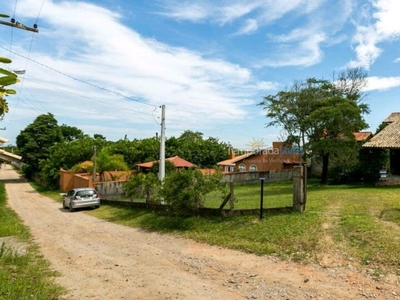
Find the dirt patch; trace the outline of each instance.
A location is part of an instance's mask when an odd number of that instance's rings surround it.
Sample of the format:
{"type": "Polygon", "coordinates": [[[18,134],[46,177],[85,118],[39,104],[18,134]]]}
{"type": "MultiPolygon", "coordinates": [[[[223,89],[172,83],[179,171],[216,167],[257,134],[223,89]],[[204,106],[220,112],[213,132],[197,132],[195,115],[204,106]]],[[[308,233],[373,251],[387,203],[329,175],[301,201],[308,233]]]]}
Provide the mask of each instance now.
{"type": "Polygon", "coordinates": [[[25,243],[12,236],[8,236],[10,237],[0,237],[0,253],[7,254],[25,255],[27,253],[27,249],[28,245],[25,243]]]}
{"type": "Polygon", "coordinates": [[[63,299],[239,299],[400,299],[400,288],[396,277],[385,277],[377,281],[366,273],[360,273],[356,267],[349,262],[340,266],[334,266],[302,265],[291,262],[283,262],[274,257],[258,256],[195,242],[187,239],[130,228],[96,219],[80,211],[71,213],[61,208],[61,204],[35,193],[30,185],[20,180],[16,172],[9,168],[0,170],[0,178],[9,180],[6,186],[9,204],[30,228],[34,242],[38,244],[43,255],[61,275],[57,281],[70,291],[63,299]]]}

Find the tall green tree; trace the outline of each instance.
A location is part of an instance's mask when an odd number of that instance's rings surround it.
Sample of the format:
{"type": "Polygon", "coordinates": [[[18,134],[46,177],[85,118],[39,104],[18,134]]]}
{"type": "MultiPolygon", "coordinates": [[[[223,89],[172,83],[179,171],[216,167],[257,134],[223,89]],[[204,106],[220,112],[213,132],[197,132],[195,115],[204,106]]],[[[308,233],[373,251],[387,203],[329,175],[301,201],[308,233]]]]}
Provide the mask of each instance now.
{"type": "Polygon", "coordinates": [[[58,125],[57,121],[51,113],[50,113],[40,115],[19,134],[16,139],[16,143],[23,161],[25,164],[24,171],[27,177],[31,178],[33,174],[38,174],[40,171],[40,162],[48,158],[49,156],[49,150],[54,144],[63,142],[63,137],[59,126],[58,125]]]}
{"type": "Polygon", "coordinates": [[[309,149],[321,157],[323,168],[321,183],[328,183],[329,158],[354,150],[355,139],[353,133],[368,127],[362,115],[369,113],[368,105],[362,103],[362,89],[366,82],[366,73],[361,68],[349,69],[334,76],[332,81],[310,78],[303,82],[297,80],[289,90],[281,91],[274,95],[268,95],[259,104],[267,112],[266,117],[270,120],[266,126],[280,126],[287,132],[287,141],[303,148],[303,156],[309,149]]]}
{"type": "Polygon", "coordinates": [[[206,139],[203,138],[203,133],[186,130],[177,138],[173,137],[166,139],[166,156],[170,157],[177,155],[195,164],[199,167],[206,168],[210,168],[215,167],[216,163],[228,158],[229,154],[229,144],[220,141],[216,138],[210,137],[206,139]]]}
{"type": "Polygon", "coordinates": [[[67,125],[66,124],[62,124],[60,127],[62,136],[63,136],[65,141],[68,142],[75,140],[80,139],[84,137],[84,134],[82,130],[76,127],[67,125]]]}
{"type": "Polygon", "coordinates": [[[49,148],[49,155],[47,158],[40,161],[40,177],[47,187],[56,189],[59,187],[60,169],[62,168],[66,170],[70,169],[75,165],[86,161],[90,161],[93,155],[96,142],[92,137],[86,135],[81,138],[57,143],[49,148]]]}

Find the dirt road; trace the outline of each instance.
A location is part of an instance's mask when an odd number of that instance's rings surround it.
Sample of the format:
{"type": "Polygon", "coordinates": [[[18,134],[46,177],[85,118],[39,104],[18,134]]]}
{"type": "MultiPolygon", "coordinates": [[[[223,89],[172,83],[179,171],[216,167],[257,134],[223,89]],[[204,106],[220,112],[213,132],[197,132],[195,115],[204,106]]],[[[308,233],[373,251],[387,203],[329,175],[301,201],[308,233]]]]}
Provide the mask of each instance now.
{"type": "Polygon", "coordinates": [[[359,273],[350,264],[346,267],[325,268],[315,265],[305,266],[268,257],[262,257],[198,243],[190,240],[125,227],[94,218],[81,211],[70,213],[53,200],[40,195],[14,171],[8,166],[0,170],[0,180],[5,181],[9,204],[30,228],[35,243],[39,245],[42,253],[51,263],[53,268],[63,274],[57,280],[70,291],[63,299],[185,299],[367,299],[400,299],[400,288],[395,277],[376,281],[367,275],[359,273]]]}

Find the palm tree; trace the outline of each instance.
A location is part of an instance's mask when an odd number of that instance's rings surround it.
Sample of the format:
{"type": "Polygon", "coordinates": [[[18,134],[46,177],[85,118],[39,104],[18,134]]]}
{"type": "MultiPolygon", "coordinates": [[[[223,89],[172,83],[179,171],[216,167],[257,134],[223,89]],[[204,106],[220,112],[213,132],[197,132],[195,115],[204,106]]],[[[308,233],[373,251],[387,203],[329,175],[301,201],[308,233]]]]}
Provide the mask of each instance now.
{"type": "Polygon", "coordinates": [[[126,164],[124,160],[123,155],[117,154],[110,154],[108,148],[103,148],[97,156],[98,157],[93,157],[92,160],[96,167],[96,171],[98,172],[100,177],[100,181],[105,181],[105,175],[104,177],[105,172],[110,171],[128,171],[129,169],[128,165],[126,164]]]}

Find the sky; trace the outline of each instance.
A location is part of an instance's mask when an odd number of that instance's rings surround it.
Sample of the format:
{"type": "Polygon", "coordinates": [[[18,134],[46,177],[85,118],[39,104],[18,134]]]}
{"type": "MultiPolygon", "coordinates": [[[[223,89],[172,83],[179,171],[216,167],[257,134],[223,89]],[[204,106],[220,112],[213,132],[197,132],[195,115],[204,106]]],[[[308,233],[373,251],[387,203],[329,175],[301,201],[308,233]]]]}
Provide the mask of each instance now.
{"type": "Polygon", "coordinates": [[[7,97],[10,111],[0,123],[0,135],[14,145],[16,137],[41,114],[53,113],[58,123],[76,127],[88,135],[101,134],[111,141],[123,139],[148,138],[160,133],[161,106],[165,105],[166,137],[178,136],[186,130],[203,132],[205,138],[214,137],[237,148],[246,148],[257,142],[269,146],[285,136],[280,127],[266,127],[266,112],[258,105],[266,95],[273,95],[288,88],[295,82],[310,78],[331,79],[333,74],[354,67],[363,67],[368,75],[364,101],[370,108],[370,113],[364,116],[369,126],[366,130],[374,132],[381,122],[392,112],[400,112],[400,1],[396,0],[185,0],[85,0],[1,0],[3,13],[11,16],[0,20],[9,22],[11,17],[29,27],[38,24],[38,34],[0,24],[0,55],[13,59],[11,64],[1,66],[10,70],[25,70],[25,74],[19,76],[20,82],[13,86],[18,93],[7,97]]]}

